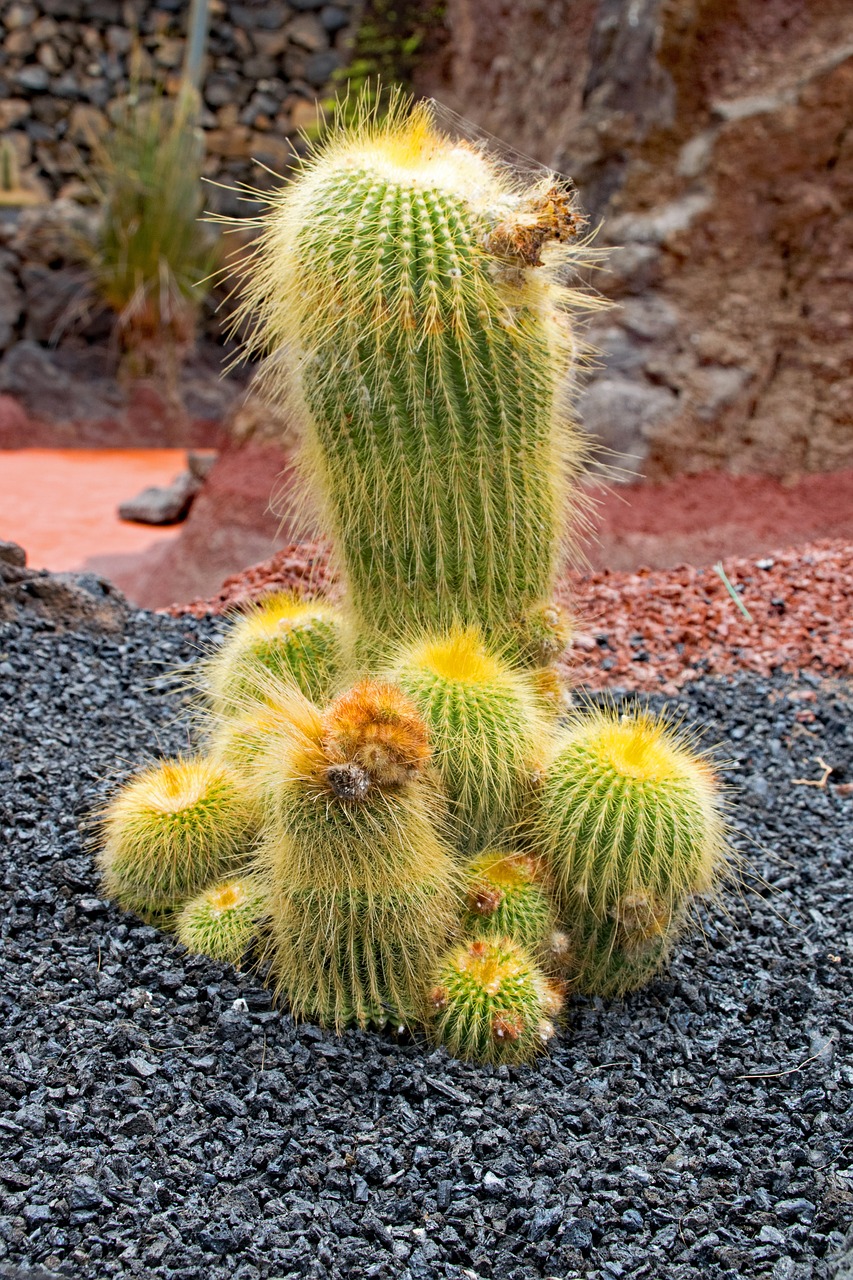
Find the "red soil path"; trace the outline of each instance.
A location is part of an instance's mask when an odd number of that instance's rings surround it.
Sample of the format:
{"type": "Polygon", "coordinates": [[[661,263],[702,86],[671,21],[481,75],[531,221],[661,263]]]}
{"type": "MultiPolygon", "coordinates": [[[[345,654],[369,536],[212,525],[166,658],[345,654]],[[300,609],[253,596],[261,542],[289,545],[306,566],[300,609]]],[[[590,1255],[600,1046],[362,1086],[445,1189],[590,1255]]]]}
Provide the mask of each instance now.
{"type": "Polygon", "coordinates": [[[116,511],[118,503],[150,485],[166,485],[186,467],[186,452],[180,449],[136,450],[28,449],[0,451],[0,540],[13,541],[25,547],[31,567],[59,571],[82,569],[88,557],[98,553],[128,554],[145,552],[178,536],[178,527],[158,528],[119,521],[116,511]]]}

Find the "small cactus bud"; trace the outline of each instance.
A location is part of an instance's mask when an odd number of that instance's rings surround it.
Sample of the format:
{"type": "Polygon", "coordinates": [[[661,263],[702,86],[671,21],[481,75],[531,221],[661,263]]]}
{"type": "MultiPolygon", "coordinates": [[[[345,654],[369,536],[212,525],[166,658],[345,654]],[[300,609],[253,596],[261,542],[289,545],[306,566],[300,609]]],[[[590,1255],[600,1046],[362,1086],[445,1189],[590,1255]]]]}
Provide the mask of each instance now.
{"type": "Polygon", "coordinates": [[[178,939],[191,953],[204,955],[222,962],[238,964],[256,931],[256,922],[264,910],[264,896],[260,887],[252,877],[245,877],[238,880],[227,881],[205,891],[187,903],[177,917],[175,929],[178,939]]]}
{"type": "Polygon", "coordinates": [[[173,911],[181,901],[203,889],[208,883],[241,868],[251,853],[258,824],[258,810],[246,790],[228,770],[216,762],[202,758],[166,760],[145,769],[119,792],[108,808],[103,821],[103,843],[99,857],[106,893],[124,907],[149,920],[173,911]]]}
{"type": "Polygon", "coordinates": [[[547,856],[560,897],[561,914],[572,952],[570,978],[576,989],[596,995],[618,995],[647,981],[665,960],[673,940],[683,926],[692,898],[714,886],[725,869],[725,840],[714,773],[705,757],[693,750],[688,737],[651,713],[599,709],[576,716],[557,747],[544,781],[530,801],[534,816],[531,837],[547,856]]]}
{"type": "Polygon", "coordinates": [[[542,1047],[540,1027],[547,1015],[555,1012],[555,992],[525,950],[508,938],[476,938],[456,946],[444,959],[439,967],[437,988],[442,994],[441,1002],[432,1001],[433,1024],[436,1038],[455,1056],[481,1062],[523,1062],[533,1057],[542,1047]]]}
{"type": "Polygon", "coordinates": [[[438,1010],[445,1008],[448,1002],[448,993],[446,988],[440,986],[436,986],[431,990],[429,998],[429,1003],[433,1009],[438,1010]]]}
{"type": "Polygon", "coordinates": [[[277,592],[254,605],[235,622],[223,645],[204,665],[204,683],[216,716],[244,713],[255,703],[265,703],[267,688],[276,678],[295,684],[306,697],[321,702],[325,701],[341,667],[344,648],[344,627],[342,618],[333,607],[321,601],[308,601],[293,593],[277,592]]]}
{"type": "Polygon", "coordinates": [[[475,936],[509,936],[537,956],[542,951],[555,912],[538,862],[531,856],[504,850],[491,849],[477,856],[468,866],[469,887],[467,909],[462,921],[464,933],[475,936]]]}

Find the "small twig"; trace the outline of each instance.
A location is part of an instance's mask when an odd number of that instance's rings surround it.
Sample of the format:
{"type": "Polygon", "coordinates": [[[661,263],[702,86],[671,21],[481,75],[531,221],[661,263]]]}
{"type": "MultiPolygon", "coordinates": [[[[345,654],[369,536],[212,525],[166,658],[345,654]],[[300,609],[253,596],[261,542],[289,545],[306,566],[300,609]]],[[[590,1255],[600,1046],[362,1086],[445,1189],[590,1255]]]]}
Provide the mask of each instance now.
{"type": "Polygon", "coordinates": [[[728,578],[723,566],[722,560],[713,566],[714,570],[721,579],[729,594],[744,617],[751,623],[754,621],[751,615],[742,600],[739,594],[728,578]]]}
{"type": "Polygon", "coordinates": [[[768,1078],[780,1078],[799,1071],[803,1068],[823,1055],[826,1051],[835,1042],[831,1037],[824,1046],[817,1052],[796,1066],[779,1072],[770,1072],[750,1073],[736,1077],[737,1080],[768,1078]]]}
{"type": "Polygon", "coordinates": [[[799,785],[818,788],[825,789],[829,778],[833,771],[833,766],[827,764],[823,758],[819,756],[813,758],[823,771],[822,777],[819,780],[798,778],[792,780],[792,785],[799,785]]]}

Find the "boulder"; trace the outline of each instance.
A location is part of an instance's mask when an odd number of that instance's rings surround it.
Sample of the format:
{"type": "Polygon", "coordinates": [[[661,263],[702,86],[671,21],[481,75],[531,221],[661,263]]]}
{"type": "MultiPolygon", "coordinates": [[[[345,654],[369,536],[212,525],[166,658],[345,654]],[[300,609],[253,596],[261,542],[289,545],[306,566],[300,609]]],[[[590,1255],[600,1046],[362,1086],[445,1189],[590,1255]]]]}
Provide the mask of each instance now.
{"type": "Polygon", "coordinates": [[[121,503],[118,508],[119,518],[125,521],[159,526],[179,523],[186,517],[201,486],[200,480],[189,469],[175,478],[171,485],[163,487],[155,486],[147,487],[134,498],[121,503]]]}

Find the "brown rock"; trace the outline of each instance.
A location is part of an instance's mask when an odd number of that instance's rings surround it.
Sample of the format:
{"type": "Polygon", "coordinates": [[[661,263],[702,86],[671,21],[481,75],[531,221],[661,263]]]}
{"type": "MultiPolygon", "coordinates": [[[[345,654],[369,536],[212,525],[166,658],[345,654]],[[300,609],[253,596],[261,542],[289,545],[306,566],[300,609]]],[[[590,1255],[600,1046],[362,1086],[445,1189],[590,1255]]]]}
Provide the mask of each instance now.
{"type": "Polygon", "coordinates": [[[675,398],[675,411],[635,425],[614,422],[612,446],[643,455],[648,476],[723,467],[738,472],[819,471],[853,465],[853,308],[849,300],[853,255],[853,134],[849,128],[853,81],[848,0],[827,0],[819,6],[796,6],[788,0],[741,0],[736,4],[698,4],[691,0],[640,0],[625,22],[626,5],[589,0],[518,0],[447,0],[448,44],[423,60],[415,85],[514,147],[575,177],[593,221],[603,220],[603,238],[622,247],[613,256],[613,274],[600,282],[616,298],[649,290],[679,318],[672,331],[639,337],[647,346],[629,369],[623,362],[618,372],[641,388],[666,387],[675,398]]]}

